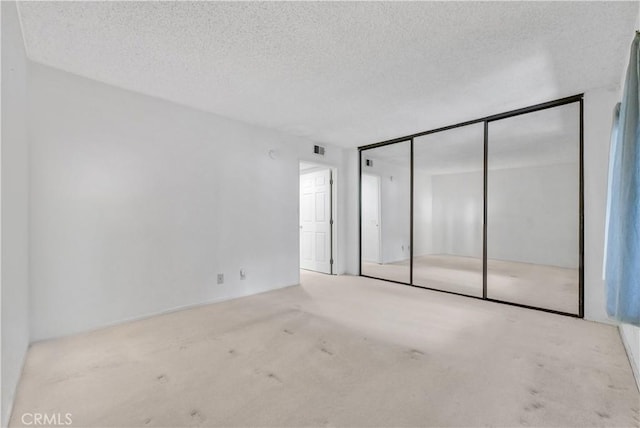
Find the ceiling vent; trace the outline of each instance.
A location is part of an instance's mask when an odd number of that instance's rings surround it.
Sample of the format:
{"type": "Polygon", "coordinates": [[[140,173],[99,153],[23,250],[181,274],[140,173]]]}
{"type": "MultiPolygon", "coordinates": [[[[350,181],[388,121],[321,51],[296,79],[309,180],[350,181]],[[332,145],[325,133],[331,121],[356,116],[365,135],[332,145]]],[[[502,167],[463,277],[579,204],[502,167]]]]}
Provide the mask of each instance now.
{"type": "Polygon", "coordinates": [[[324,157],[325,152],[325,148],[321,146],[317,145],[314,145],[314,153],[316,154],[323,155],[324,157]]]}

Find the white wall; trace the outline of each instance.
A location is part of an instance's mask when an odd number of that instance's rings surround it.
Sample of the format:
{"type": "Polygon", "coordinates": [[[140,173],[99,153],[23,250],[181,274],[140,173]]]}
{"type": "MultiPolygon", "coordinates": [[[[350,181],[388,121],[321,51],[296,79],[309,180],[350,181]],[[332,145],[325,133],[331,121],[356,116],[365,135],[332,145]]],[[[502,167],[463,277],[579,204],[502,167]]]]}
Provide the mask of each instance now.
{"type": "MultiPolygon", "coordinates": [[[[578,176],[577,165],[566,165],[562,164],[508,169],[494,169],[489,172],[489,213],[488,244],[489,258],[574,268],[578,267],[578,176]]],[[[430,175],[425,171],[416,168],[415,207],[416,234],[414,240],[416,255],[433,254],[449,254],[463,256],[482,257],[483,189],[483,171],[430,175]]]]}
{"type": "Polygon", "coordinates": [[[576,269],[579,265],[579,172],[577,163],[494,170],[489,170],[487,248],[489,258],[563,267],[576,269]]]}
{"type": "Polygon", "coordinates": [[[346,231],[345,236],[347,241],[344,247],[346,251],[345,259],[346,265],[346,273],[354,275],[359,274],[360,265],[359,254],[359,178],[358,160],[359,154],[357,149],[344,149],[344,159],[346,183],[345,209],[346,213],[346,231]]]}
{"type": "Polygon", "coordinates": [[[483,247],[483,235],[482,231],[483,217],[483,171],[469,173],[451,174],[440,174],[432,176],[432,199],[433,203],[432,250],[433,254],[448,254],[472,257],[482,257],[483,247]]]}
{"type": "Polygon", "coordinates": [[[434,254],[434,241],[433,198],[433,176],[427,171],[414,167],[414,256],[434,254]]]}
{"type": "Polygon", "coordinates": [[[640,391],[640,327],[635,326],[623,323],[619,327],[621,337],[627,353],[638,388],[640,391]]]}
{"type": "Polygon", "coordinates": [[[410,174],[406,168],[396,168],[388,171],[390,173],[381,175],[381,204],[382,246],[382,263],[391,263],[410,259],[410,174]]]}
{"type": "Polygon", "coordinates": [[[585,92],[584,100],[584,226],[585,230],[584,251],[584,287],[585,319],[608,323],[613,323],[607,318],[605,302],[605,289],[602,272],[604,248],[604,226],[605,220],[608,165],[610,134],[612,123],[613,108],[619,100],[619,88],[604,88],[585,92]]]}
{"type": "Polygon", "coordinates": [[[299,282],[298,223],[298,145],[303,140],[126,91],[33,63],[31,78],[31,126],[33,143],[31,153],[31,282],[32,338],[36,340],[78,332],[187,305],[200,304],[295,284],[299,282]],[[216,285],[216,273],[225,273],[225,285],[216,285]],[[239,280],[239,269],[246,269],[246,281],[239,280]],[[271,148],[277,151],[276,160],[269,157],[271,148]]]}
{"type": "Polygon", "coordinates": [[[361,221],[361,226],[362,230],[361,237],[361,257],[363,262],[381,263],[381,228],[380,230],[381,216],[380,184],[381,177],[377,175],[363,173],[360,180],[361,194],[361,210],[362,214],[361,221]]]}
{"type": "Polygon", "coordinates": [[[1,349],[2,356],[1,371],[1,403],[2,427],[7,425],[16,387],[19,379],[29,342],[28,283],[28,141],[26,110],[27,106],[27,66],[21,32],[15,2],[2,2],[1,3],[2,53],[2,75],[1,192],[1,349]]]}

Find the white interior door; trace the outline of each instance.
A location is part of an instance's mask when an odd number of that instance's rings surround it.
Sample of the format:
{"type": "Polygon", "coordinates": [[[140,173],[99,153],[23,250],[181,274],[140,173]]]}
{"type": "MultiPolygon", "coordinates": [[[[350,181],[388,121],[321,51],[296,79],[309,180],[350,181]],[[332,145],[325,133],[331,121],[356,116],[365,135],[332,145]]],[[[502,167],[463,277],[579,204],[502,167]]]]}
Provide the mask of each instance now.
{"type": "Polygon", "coordinates": [[[300,174],[300,268],[324,273],[331,274],[331,169],[323,169],[323,170],[300,174]]]}
{"type": "Polygon", "coordinates": [[[361,191],[362,215],[362,260],[371,262],[380,263],[380,188],[380,177],[375,175],[363,174],[361,183],[362,187],[361,191]]]}

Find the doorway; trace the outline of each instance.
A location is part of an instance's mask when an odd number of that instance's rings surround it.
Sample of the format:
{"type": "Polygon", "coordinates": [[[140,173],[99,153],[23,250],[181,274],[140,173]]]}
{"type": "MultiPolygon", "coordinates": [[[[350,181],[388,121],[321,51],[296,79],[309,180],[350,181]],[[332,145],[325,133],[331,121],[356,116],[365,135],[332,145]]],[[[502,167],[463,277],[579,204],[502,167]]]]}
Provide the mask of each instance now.
{"type": "Polygon", "coordinates": [[[306,270],[329,274],[335,274],[334,261],[335,227],[334,192],[334,169],[323,165],[306,162],[300,162],[300,200],[299,217],[300,241],[300,268],[306,270]]]}

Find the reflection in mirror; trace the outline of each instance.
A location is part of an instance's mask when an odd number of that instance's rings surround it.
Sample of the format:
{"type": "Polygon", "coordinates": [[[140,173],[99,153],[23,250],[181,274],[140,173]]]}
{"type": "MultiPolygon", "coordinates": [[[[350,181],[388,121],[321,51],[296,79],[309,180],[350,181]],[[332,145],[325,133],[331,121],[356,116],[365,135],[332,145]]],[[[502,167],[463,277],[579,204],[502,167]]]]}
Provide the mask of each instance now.
{"type": "Polygon", "coordinates": [[[408,141],[361,151],[361,271],[362,275],[406,283],[410,282],[410,179],[411,167],[410,162],[411,142],[408,141]]]}
{"type": "Polygon", "coordinates": [[[579,103],[574,103],[504,119],[489,123],[488,146],[487,294],[489,298],[575,314],[579,311],[579,111],[579,103]]]}
{"type": "Polygon", "coordinates": [[[484,155],[484,124],[480,123],[426,135],[414,139],[414,243],[413,284],[420,286],[481,297],[483,293],[483,199],[484,177],[483,173],[484,155]]]}

